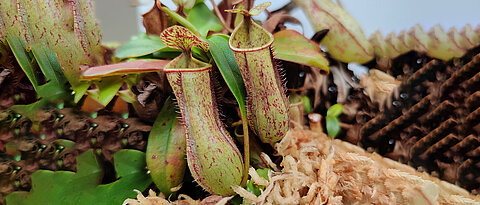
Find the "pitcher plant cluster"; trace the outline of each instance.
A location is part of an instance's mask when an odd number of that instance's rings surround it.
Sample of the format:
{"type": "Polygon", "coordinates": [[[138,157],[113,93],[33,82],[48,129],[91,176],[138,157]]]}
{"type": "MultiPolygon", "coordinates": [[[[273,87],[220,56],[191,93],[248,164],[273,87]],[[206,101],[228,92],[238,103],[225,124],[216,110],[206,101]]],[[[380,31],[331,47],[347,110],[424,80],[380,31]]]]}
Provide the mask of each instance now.
{"type": "MultiPolygon", "coordinates": [[[[254,6],[254,0],[225,0],[218,6],[212,1],[214,9],[210,10],[203,0],[174,0],[178,10],[173,11],[157,0],[152,9],[143,16],[147,34],[136,35],[128,42],[115,50],[115,56],[110,58],[101,43],[101,34],[94,16],[92,0],[59,1],[55,0],[8,0],[0,2],[0,63],[8,70],[18,66],[32,85],[36,94],[35,103],[11,106],[10,111],[29,117],[33,123],[37,122],[37,111],[61,104],[67,107],[79,107],[89,98],[103,106],[111,106],[118,98],[130,105],[135,112],[144,109],[143,99],[133,89],[147,73],[156,73],[168,83],[160,112],[153,114],[152,126],[145,154],[122,152],[120,158],[144,158],[151,178],[159,190],[166,195],[172,194],[181,186],[187,168],[195,180],[203,189],[212,194],[227,196],[235,194],[233,187],[246,187],[256,194],[260,193],[248,179],[248,173],[251,165],[261,160],[258,141],[272,147],[285,136],[291,126],[292,118],[302,122],[305,113],[303,109],[289,109],[290,105],[278,60],[300,64],[328,75],[330,71],[329,61],[366,63],[376,59],[380,65],[389,66],[388,62],[395,57],[412,50],[426,53],[432,57],[447,60],[462,54],[468,49],[480,45],[479,28],[475,31],[471,26],[467,26],[460,32],[452,30],[447,33],[440,27],[434,27],[428,34],[416,25],[411,31],[392,34],[385,38],[378,32],[367,39],[357,22],[340,6],[330,0],[292,0],[294,4],[302,8],[311,21],[315,31],[324,35],[318,42],[308,39],[297,31],[276,27],[281,22],[297,20],[293,18],[271,13],[269,20],[262,25],[252,18],[266,10],[272,3],[267,2],[254,6]],[[222,109],[217,105],[218,73],[237,102],[242,129],[233,136],[226,128],[221,119],[222,109]],[[325,50],[331,58],[325,58],[325,50]],[[327,48],[322,51],[320,44],[327,48]],[[237,142],[244,144],[238,147],[237,142]]],[[[339,117],[343,107],[337,103],[328,109],[325,122],[328,135],[333,138],[341,131],[339,117]]],[[[93,152],[89,151],[81,160],[95,163],[93,152]]],[[[306,105],[310,105],[308,97],[290,92],[306,105]]],[[[20,200],[24,193],[15,193],[9,200],[20,200]]],[[[142,188],[147,188],[148,179],[142,188]]],[[[263,173],[269,170],[257,169],[263,173]]]]}

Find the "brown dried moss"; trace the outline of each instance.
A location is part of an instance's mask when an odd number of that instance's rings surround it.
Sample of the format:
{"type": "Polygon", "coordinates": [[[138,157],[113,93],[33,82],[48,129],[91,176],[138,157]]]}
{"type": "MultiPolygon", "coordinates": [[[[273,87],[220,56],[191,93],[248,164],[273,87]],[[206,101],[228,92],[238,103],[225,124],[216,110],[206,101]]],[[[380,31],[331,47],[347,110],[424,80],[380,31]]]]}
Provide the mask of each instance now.
{"type": "Polygon", "coordinates": [[[270,176],[270,180],[264,192],[258,197],[236,188],[240,195],[254,203],[267,204],[348,204],[356,203],[367,204],[455,204],[474,204],[480,202],[480,198],[469,194],[469,192],[446,182],[439,180],[424,173],[416,172],[413,168],[374,154],[367,153],[361,148],[339,140],[329,140],[326,135],[304,130],[291,130],[287,135],[276,147],[278,152],[283,158],[281,171],[270,176]]]}

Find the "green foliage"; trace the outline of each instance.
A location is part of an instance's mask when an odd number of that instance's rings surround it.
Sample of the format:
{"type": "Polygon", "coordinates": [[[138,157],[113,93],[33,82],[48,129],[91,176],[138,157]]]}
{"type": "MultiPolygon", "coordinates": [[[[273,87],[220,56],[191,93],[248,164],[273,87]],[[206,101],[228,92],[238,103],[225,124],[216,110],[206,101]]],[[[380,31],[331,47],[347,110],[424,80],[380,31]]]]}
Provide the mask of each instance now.
{"type": "MultiPolygon", "coordinates": [[[[35,0],[31,1],[21,0],[16,1],[4,1],[0,10],[0,23],[6,27],[2,28],[3,37],[12,38],[18,38],[19,41],[24,41],[23,47],[29,49],[37,47],[37,59],[46,77],[53,77],[53,75],[49,75],[43,67],[48,66],[48,63],[42,65],[40,58],[46,57],[51,62],[55,62],[51,59],[56,55],[58,63],[51,64],[56,66],[60,65],[64,75],[71,85],[76,95],[74,100],[80,100],[88,87],[88,83],[83,83],[79,81],[80,65],[104,64],[103,51],[100,44],[100,40],[101,36],[96,19],[93,15],[93,2],[90,0],[80,0],[72,2],[67,2],[52,0],[35,0]]],[[[49,87],[45,90],[49,90],[55,87],[49,87]]],[[[58,72],[57,68],[52,72],[58,72]]],[[[32,82],[32,76],[28,77],[32,82]]]]}
{"type": "Polygon", "coordinates": [[[224,80],[236,99],[239,105],[240,110],[246,113],[245,109],[245,105],[246,95],[245,87],[240,70],[236,61],[233,51],[229,48],[228,43],[229,37],[226,35],[213,35],[206,39],[210,46],[210,51],[215,62],[224,80]]]}
{"type": "MultiPolygon", "coordinates": [[[[265,190],[266,187],[264,186],[255,184],[253,180],[251,180],[247,183],[246,190],[258,196],[261,194],[261,190],[265,190]]],[[[263,179],[269,180],[268,173],[271,172],[271,169],[267,168],[262,168],[264,169],[257,169],[256,171],[260,177],[265,178],[263,179]]]]}
{"type": "Polygon", "coordinates": [[[61,67],[54,53],[46,48],[38,44],[33,45],[29,48],[27,48],[26,42],[21,39],[22,38],[9,36],[7,37],[7,41],[18,63],[32,84],[37,94],[38,101],[29,105],[16,105],[9,108],[19,113],[25,115],[32,120],[35,121],[35,116],[36,110],[40,109],[47,105],[50,101],[67,100],[71,99],[66,86],[66,80],[61,69],[61,67]],[[45,84],[40,84],[40,79],[45,79],[45,84]]]}
{"type": "Polygon", "coordinates": [[[92,98],[96,101],[105,106],[113,99],[123,84],[124,80],[115,76],[113,77],[107,77],[95,82],[97,89],[87,91],[92,98]]]}
{"type": "Polygon", "coordinates": [[[171,96],[165,102],[163,107],[158,116],[149,135],[146,153],[146,157],[147,167],[150,171],[153,180],[160,191],[167,196],[171,193],[171,189],[177,186],[183,182],[184,173],[187,165],[185,153],[186,142],[185,129],[183,124],[179,123],[177,111],[171,96]]]}
{"type": "Polygon", "coordinates": [[[24,205],[33,205],[88,204],[120,204],[127,198],[132,198],[136,195],[132,189],[145,190],[152,181],[145,169],[145,154],[139,151],[123,149],[114,154],[114,164],[116,171],[118,180],[112,183],[98,185],[102,182],[103,171],[97,158],[91,149],[77,157],[77,172],[40,170],[31,175],[32,183],[32,188],[31,192],[13,192],[7,196],[7,204],[24,205]]]}
{"type": "Polygon", "coordinates": [[[338,118],[339,115],[342,114],[343,106],[340,104],[334,104],[336,105],[332,105],[327,111],[326,120],[326,126],[327,132],[329,137],[334,138],[337,136],[340,131],[341,127],[340,126],[340,122],[338,118]]]}
{"type": "Polygon", "coordinates": [[[176,50],[166,47],[164,43],[160,39],[158,36],[150,35],[143,33],[132,37],[131,40],[126,43],[118,49],[116,51],[115,57],[120,58],[132,58],[144,56],[155,53],[158,53],[155,55],[159,56],[162,55],[159,53],[170,52],[175,52],[176,50]]]}
{"type": "Polygon", "coordinates": [[[203,3],[197,3],[192,9],[189,13],[187,17],[187,20],[193,24],[198,30],[201,36],[206,36],[209,31],[219,31],[223,29],[223,26],[217,16],[203,3]]]}

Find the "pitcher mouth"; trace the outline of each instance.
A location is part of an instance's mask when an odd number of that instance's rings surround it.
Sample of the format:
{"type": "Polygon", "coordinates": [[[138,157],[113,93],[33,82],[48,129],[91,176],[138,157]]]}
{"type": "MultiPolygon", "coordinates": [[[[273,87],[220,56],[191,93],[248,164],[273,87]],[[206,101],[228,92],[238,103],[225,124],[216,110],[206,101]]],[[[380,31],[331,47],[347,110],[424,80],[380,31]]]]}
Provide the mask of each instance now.
{"type": "MultiPolygon", "coordinates": [[[[163,70],[163,72],[167,73],[172,72],[199,72],[209,70],[212,68],[212,65],[198,60],[192,57],[190,57],[193,62],[195,62],[198,67],[190,68],[168,68],[178,62],[179,60],[178,56],[177,58],[176,58],[168,63],[163,70]]],[[[185,54],[180,54],[183,55],[185,54]]]]}
{"type": "Polygon", "coordinates": [[[162,71],[166,73],[175,72],[198,72],[207,71],[211,69],[213,67],[210,65],[208,66],[197,68],[166,68],[162,71]]]}
{"type": "Polygon", "coordinates": [[[236,34],[241,27],[242,25],[243,27],[245,23],[245,19],[243,19],[240,26],[236,26],[238,27],[233,31],[229,40],[229,48],[235,52],[252,52],[262,50],[269,47],[273,44],[274,40],[274,38],[272,34],[268,32],[263,30],[263,28],[254,22],[250,18],[250,20],[251,25],[257,29],[261,30],[270,37],[270,40],[266,43],[261,46],[252,48],[238,48],[232,45],[232,36],[236,35],[236,34]]]}

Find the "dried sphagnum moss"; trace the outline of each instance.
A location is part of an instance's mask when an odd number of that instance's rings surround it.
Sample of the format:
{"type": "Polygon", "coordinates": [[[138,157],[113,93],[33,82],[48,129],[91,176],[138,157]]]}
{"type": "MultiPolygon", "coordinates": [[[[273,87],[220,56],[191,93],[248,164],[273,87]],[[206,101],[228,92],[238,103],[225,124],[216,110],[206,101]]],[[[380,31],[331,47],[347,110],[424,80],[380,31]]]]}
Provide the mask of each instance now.
{"type": "Polygon", "coordinates": [[[465,190],[416,171],[410,167],[382,157],[378,155],[367,153],[361,148],[342,141],[328,139],[326,135],[304,130],[291,130],[287,135],[276,147],[279,155],[283,156],[282,171],[271,176],[269,183],[261,195],[257,197],[244,191],[240,186],[234,190],[252,203],[264,204],[397,204],[480,204],[480,198],[471,195],[465,190]]]}
{"type": "MultiPolygon", "coordinates": [[[[413,168],[375,154],[371,154],[358,147],[339,140],[331,140],[325,135],[306,130],[295,129],[288,132],[284,139],[276,145],[276,150],[283,158],[281,171],[269,174],[269,181],[265,182],[255,171],[249,170],[252,180],[258,180],[257,184],[266,185],[265,189],[258,197],[238,186],[233,189],[248,202],[256,204],[473,204],[480,204],[480,197],[471,195],[468,191],[456,186],[423,173],[418,172],[413,168]]],[[[162,196],[158,197],[151,191],[149,196],[145,197],[139,193],[136,200],[128,198],[123,204],[138,205],[175,204],[202,204],[184,195],[178,197],[182,200],[171,202],[167,200],[162,196]]],[[[231,197],[226,197],[212,204],[225,204],[231,197]]]]}
{"type": "Polygon", "coordinates": [[[138,193],[137,195],[137,199],[126,199],[122,205],[224,205],[233,197],[225,197],[217,195],[212,195],[202,200],[195,200],[188,196],[183,194],[178,195],[178,200],[174,201],[170,201],[166,199],[164,195],[161,192],[158,196],[153,190],[149,190],[149,195],[145,197],[139,190],[133,190],[138,193]]]}

